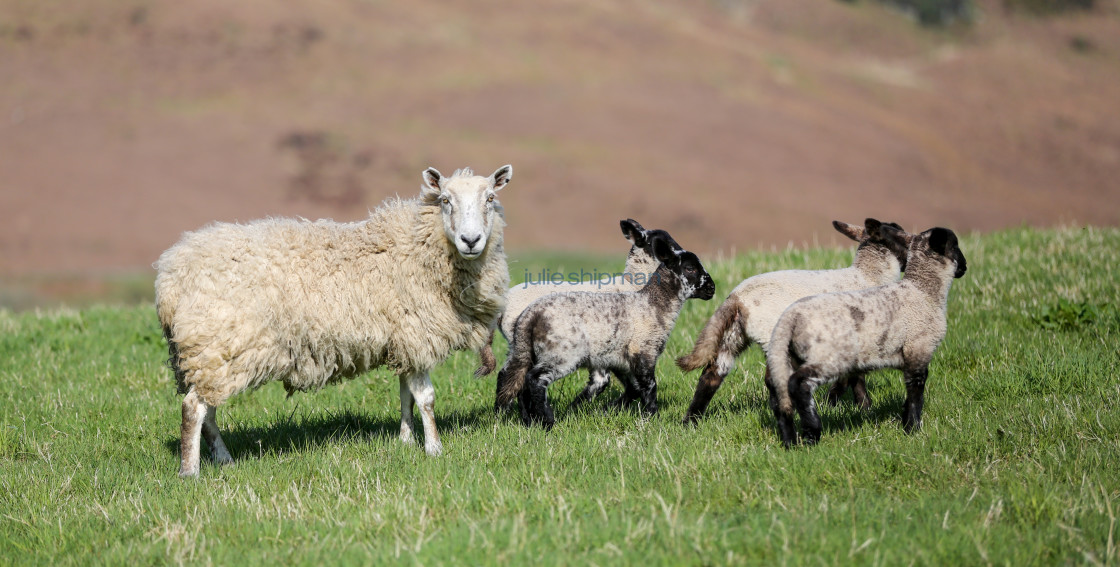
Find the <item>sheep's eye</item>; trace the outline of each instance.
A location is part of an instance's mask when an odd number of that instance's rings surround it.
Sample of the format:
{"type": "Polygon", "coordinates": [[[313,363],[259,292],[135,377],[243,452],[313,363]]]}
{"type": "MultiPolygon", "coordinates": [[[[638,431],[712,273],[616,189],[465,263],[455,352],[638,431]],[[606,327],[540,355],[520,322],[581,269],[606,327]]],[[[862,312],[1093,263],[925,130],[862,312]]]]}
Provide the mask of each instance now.
{"type": "Polygon", "coordinates": [[[450,200],[447,198],[442,198],[442,204],[446,205],[450,204],[450,200]]]}
{"type": "Polygon", "coordinates": [[[490,195],[488,195],[487,200],[488,203],[492,203],[494,200],[495,196],[492,194],[490,195]]]}

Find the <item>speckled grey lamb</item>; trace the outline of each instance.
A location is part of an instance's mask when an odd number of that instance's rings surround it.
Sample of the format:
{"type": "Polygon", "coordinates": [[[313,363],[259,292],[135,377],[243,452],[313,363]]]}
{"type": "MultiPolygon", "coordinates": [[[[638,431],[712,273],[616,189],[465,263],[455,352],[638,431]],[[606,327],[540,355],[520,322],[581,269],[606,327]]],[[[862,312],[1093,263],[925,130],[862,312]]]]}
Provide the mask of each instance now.
{"type": "MultiPolygon", "coordinates": [[[[641,290],[661,263],[654,255],[653,244],[655,238],[660,238],[670,245],[673,250],[683,250],[667,231],[656,229],[644,229],[635,219],[620,220],[620,227],[624,236],[631,244],[623,273],[615,274],[596,282],[564,283],[538,282],[532,285],[520,285],[509,288],[506,307],[499,319],[499,328],[508,341],[512,342],[511,338],[515,331],[514,325],[519,315],[531,304],[542,297],[555,293],[584,292],[606,293],[641,290]]],[[[610,377],[609,371],[596,369],[590,372],[587,385],[573,401],[573,407],[592,399],[608,385],[610,377]]],[[[488,375],[493,369],[493,353],[489,353],[489,364],[487,360],[488,344],[480,354],[484,362],[476,372],[476,376],[488,375]]],[[[498,382],[497,389],[501,389],[501,382],[498,382]]],[[[624,382],[623,387],[630,386],[624,382]]]]}
{"type": "MultiPolygon", "coordinates": [[[[742,281],[715,312],[701,331],[691,353],[678,359],[678,366],[685,372],[703,368],[692,402],[684,418],[685,424],[695,422],[705,411],[711,399],[733,367],[736,359],[752,342],[767,350],[773,328],[783,311],[796,300],[816,294],[863,289],[897,281],[905,264],[910,235],[895,223],[883,223],[868,217],[863,227],[833,220],[835,230],[859,243],[851,267],[832,270],[787,270],[759,274],[742,281]]],[[[871,406],[862,375],[855,375],[848,380],[837,382],[830,393],[830,402],[835,403],[850,384],[857,404],[865,408],[871,406]]]]}
{"type": "Polygon", "coordinates": [[[900,282],[854,292],[822,294],[797,301],[783,313],[773,331],[768,356],[770,404],[776,418],[782,442],[787,448],[797,440],[792,421],[795,407],[801,418],[802,433],[806,444],[817,443],[821,433],[821,423],[813,401],[813,392],[817,386],[854,373],[884,368],[902,369],[907,391],[902,417],[903,426],[908,433],[919,429],[929,362],[947,330],[947,301],[952,280],[966,274],[966,260],[951,229],[937,227],[914,236],[910,245],[906,273],[900,282]]]}
{"type": "Polygon", "coordinates": [[[616,403],[620,405],[640,399],[645,413],[657,412],[655,367],[685,300],[690,298],[711,299],[715,285],[694,253],[674,250],[666,240],[655,238],[653,244],[655,256],[662,262],[647,285],[638,291],[607,293],[560,293],[547,296],[533,303],[518,318],[509,357],[499,376],[498,406],[505,405],[518,396],[522,419],[527,426],[537,422],[549,429],[556,422],[545,393],[549,384],[581,367],[616,373],[623,382],[630,385],[616,403]]]}

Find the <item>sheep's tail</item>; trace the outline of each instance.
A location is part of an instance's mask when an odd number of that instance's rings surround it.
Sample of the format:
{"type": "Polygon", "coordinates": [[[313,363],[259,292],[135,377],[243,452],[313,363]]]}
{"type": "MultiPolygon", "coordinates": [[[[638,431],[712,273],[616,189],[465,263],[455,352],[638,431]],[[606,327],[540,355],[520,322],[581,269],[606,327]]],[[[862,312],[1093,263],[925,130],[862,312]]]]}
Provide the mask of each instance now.
{"type": "Polygon", "coordinates": [[[685,372],[696,370],[714,364],[721,352],[728,351],[734,356],[743,350],[746,340],[741,323],[741,305],[736,297],[732,296],[723,302],[702,329],[690,354],[677,358],[677,365],[685,372]]]}
{"type": "Polygon", "coordinates": [[[496,358],[493,352],[492,344],[494,337],[494,330],[492,329],[486,343],[478,352],[480,360],[480,364],[474,373],[474,378],[481,378],[490,374],[496,369],[496,358]]]}
{"type": "Polygon", "coordinates": [[[794,370],[791,361],[792,334],[799,315],[781,317],[775,327],[768,345],[767,359],[768,371],[767,375],[768,383],[768,388],[777,401],[777,409],[787,415],[792,415],[794,410],[791,396],[789,390],[789,382],[794,370]]]}
{"type": "Polygon", "coordinates": [[[520,393],[525,383],[527,374],[533,365],[533,344],[534,340],[532,329],[538,313],[524,312],[518,319],[515,326],[514,338],[510,346],[505,365],[498,375],[495,407],[498,409],[508,407],[520,393]]]}

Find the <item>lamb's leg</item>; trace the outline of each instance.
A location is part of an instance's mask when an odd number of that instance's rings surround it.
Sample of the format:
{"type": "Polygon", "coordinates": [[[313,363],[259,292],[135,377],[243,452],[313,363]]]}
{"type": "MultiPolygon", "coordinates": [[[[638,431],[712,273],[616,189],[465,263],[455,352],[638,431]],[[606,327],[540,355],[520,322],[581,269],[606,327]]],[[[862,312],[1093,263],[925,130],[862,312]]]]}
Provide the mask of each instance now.
{"type": "Polygon", "coordinates": [[[832,384],[827,397],[829,405],[834,406],[838,405],[846,390],[850,387],[853,394],[853,401],[860,409],[869,410],[871,406],[870,400],[866,388],[866,380],[865,373],[857,373],[845,377],[832,384]]]}
{"type": "Polygon", "coordinates": [[[904,428],[907,433],[913,433],[921,428],[921,415],[924,403],[924,393],[928,372],[928,364],[904,368],[904,380],[907,390],[907,397],[904,403],[902,419],[904,428]]]}
{"type": "Polygon", "coordinates": [[[618,377],[624,388],[624,390],[620,397],[610,402],[607,407],[612,410],[620,410],[628,406],[640,398],[639,388],[632,374],[628,373],[619,373],[618,377]]]}
{"type": "Polygon", "coordinates": [[[428,372],[419,372],[408,376],[408,387],[420,412],[425,436],[425,450],[429,456],[439,456],[442,452],[442,446],[436,426],[434,411],[434,390],[428,372]]]}
{"type": "Polygon", "coordinates": [[[768,367],[763,379],[769,393],[769,405],[775,417],[779,432],[779,435],[784,447],[788,450],[796,441],[796,435],[794,427],[792,414],[788,414],[781,411],[776,390],[771,378],[769,369],[768,367]]]}
{"type": "Polygon", "coordinates": [[[208,406],[202,425],[201,432],[207,443],[210,449],[211,458],[215,463],[224,465],[234,462],[221,437],[216,420],[216,407],[208,406]]]}
{"type": "Polygon", "coordinates": [[[579,407],[583,403],[591,400],[601,393],[609,383],[610,377],[609,371],[602,369],[596,369],[592,368],[590,372],[589,380],[587,385],[573,401],[570,406],[571,410],[579,407]]]}
{"type": "Polygon", "coordinates": [[[551,430],[555,423],[555,419],[553,410],[547,399],[547,388],[552,380],[552,372],[542,367],[534,367],[527,375],[525,385],[520,394],[520,404],[523,423],[528,427],[538,422],[545,430],[551,430]]]}
{"type": "Polygon", "coordinates": [[[181,450],[181,466],[179,474],[182,477],[197,476],[200,468],[200,443],[201,431],[208,411],[206,405],[192,387],[184,398],[182,405],[181,450]]]}
{"type": "Polygon", "coordinates": [[[413,396],[410,389],[408,376],[400,376],[400,383],[401,422],[399,439],[404,443],[409,444],[415,444],[413,412],[413,396]]]}
{"type": "Polygon", "coordinates": [[[801,418],[801,425],[802,433],[805,443],[810,445],[815,444],[820,440],[822,425],[816,409],[813,393],[816,388],[822,381],[816,368],[808,364],[799,368],[791,377],[789,383],[789,392],[796,408],[801,418]]]}
{"type": "Polygon", "coordinates": [[[720,375],[716,364],[709,364],[704,369],[697,384],[693,399],[683,419],[683,424],[695,424],[705,412],[714,394],[720,387],[725,378],[726,374],[720,375]]]}

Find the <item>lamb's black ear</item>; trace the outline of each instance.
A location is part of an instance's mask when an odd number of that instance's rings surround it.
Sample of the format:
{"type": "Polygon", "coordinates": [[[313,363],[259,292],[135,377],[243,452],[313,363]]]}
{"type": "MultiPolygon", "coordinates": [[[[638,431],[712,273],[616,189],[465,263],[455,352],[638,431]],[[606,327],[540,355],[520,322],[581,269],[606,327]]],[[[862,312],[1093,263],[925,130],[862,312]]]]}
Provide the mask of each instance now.
{"type": "Polygon", "coordinates": [[[497,169],[490,177],[491,182],[493,186],[493,191],[499,191],[512,179],[512,166],[508,164],[497,169]]]}
{"type": "Polygon", "coordinates": [[[646,231],[638,222],[632,219],[620,220],[620,226],[625,238],[635,246],[643,248],[646,244],[646,231]]]}
{"type": "Polygon", "coordinates": [[[422,188],[422,195],[436,197],[443,191],[440,186],[440,182],[443,178],[440,172],[434,168],[430,167],[421,174],[425,185],[422,188]]]}
{"type": "Polygon", "coordinates": [[[681,261],[670,243],[659,237],[654,237],[652,244],[654,255],[658,260],[669,266],[674,267],[681,261]]]}
{"type": "Polygon", "coordinates": [[[859,226],[846,223],[835,220],[832,223],[834,227],[837,231],[853,240],[858,242],[862,240],[864,236],[864,228],[859,226]]]}
{"type": "Polygon", "coordinates": [[[951,247],[955,247],[956,243],[956,238],[954,233],[947,228],[937,227],[930,230],[928,241],[931,250],[943,256],[947,256],[951,247]]]}
{"type": "Polygon", "coordinates": [[[881,230],[883,223],[873,218],[867,218],[864,223],[865,235],[868,238],[883,237],[885,236],[881,230]]]}

